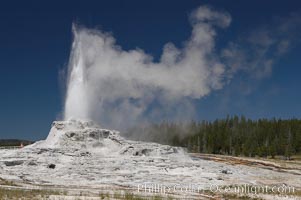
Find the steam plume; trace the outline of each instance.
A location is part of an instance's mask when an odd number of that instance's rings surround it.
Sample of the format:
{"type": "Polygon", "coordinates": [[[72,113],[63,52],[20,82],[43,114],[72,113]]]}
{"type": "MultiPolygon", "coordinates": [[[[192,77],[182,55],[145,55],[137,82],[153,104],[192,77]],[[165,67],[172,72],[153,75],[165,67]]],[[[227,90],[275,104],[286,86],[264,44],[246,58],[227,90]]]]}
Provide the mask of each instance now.
{"type": "Polygon", "coordinates": [[[163,48],[163,52],[159,62],[154,62],[152,57],[139,49],[126,51],[117,45],[113,36],[103,31],[73,26],[74,39],[68,69],[68,75],[67,90],[64,115],[66,119],[72,118],[91,119],[106,127],[123,128],[145,121],[151,121],[164,118],[177,119],[191,117],[195,114],[192,100],[201,98],[214,90],[222,88],[224,83],[225,65],[221,63],[214,52],[215,44],[216,28],[225,28],[230,24],[231,18],[229,14],[215,11],[202,5],[190,15],[192,30],[190,38],[186,41],[182,48],[178,48],[172,43],[167,43],[163,48]]]}

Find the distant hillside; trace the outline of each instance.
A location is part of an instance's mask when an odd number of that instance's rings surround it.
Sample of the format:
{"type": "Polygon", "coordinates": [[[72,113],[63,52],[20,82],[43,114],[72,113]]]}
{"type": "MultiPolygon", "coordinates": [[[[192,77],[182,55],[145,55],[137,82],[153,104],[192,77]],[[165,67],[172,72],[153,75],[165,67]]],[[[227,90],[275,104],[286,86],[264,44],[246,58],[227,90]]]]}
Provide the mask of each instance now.
{"type": "Polygon", "coordinates": [[[23,140],[15,139],[0,139],[0,146],[20,146],[21,142],[24,146],[27,145],[34,143],[34,141],[23,140]]]}

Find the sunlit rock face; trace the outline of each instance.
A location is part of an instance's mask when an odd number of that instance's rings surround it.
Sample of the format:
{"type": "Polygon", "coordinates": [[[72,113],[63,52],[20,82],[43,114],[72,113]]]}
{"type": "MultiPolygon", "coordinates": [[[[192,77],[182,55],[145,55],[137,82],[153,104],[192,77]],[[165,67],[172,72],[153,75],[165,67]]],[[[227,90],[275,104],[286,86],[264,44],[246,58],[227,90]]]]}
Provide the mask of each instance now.
{"type": "Polygon", "coordinates": [[[102,155],[111,155],[120,156],[124,155],[143,156],[156,156],[167,155],[172,156],[176,155],[184,158],[188,158],[185,154],[182,148],[167,146],[169,145],[162,145],[154,143],[150,143],[127,140],[120,136],[119,132],[114,130],[103,129],[95,123],[91,121],[88,121],[72,119],[67,121],[54,121],[52,124],[51,129],[48,136],[46,140],[37,142],[35,144],[25,147],[28,148],[36,148],[63,149],[67,151],[85,150],[91,152],[102,155]]]}
{"type": "MultiPolygon", "coordinates": [[[[85,186],[92,185],[121,185],[131,187],[141,184],[148,181],[155,182],[162,182],[177,178],[175,174],[185,177],[191,171],[187,169],[193,166],[192,160],[185,152],[182,148],[159,144],[127,140],[119,135],[119,132],[100,128],[100,127],[91,121],[73,120],[64,121],[56,121],[52,123],[50,132],[46,140],[39,141],[24,148],[12,151],[2,150],[0,157],[0,169],[5,169],[0,171],[0,177],[22,182],[25,178],[27,183],[34,184],[76,185],[81,185],[85,186]]],[[[190,169],[198,169],[194,167],[190,169]]],[[[196,175],[196,171],[192,177],[196,175]]]]}
{"type": "Polygon", "coordinates": [[[119,136],[119,132],[103,129],[101,129],[98,125],[91,121],[87,121],[71,119],[67,121],[54,121],[52,124],[51,129],[48,136],[45,141],[41,141],[29,147],[32,148],[32,147],[39,148],[52,148],[75,149],[96,148],[99,147],[110,146],[110,148],[117,147],[115,143],[109,140],[119,136]]]}

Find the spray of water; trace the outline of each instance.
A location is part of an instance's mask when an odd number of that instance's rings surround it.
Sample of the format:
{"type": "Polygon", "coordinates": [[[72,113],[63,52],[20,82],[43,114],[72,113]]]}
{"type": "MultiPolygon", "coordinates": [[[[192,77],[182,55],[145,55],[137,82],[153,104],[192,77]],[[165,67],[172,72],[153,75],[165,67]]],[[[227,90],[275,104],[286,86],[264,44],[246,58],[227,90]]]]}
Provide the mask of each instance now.
{"type": "Polygon", "coordinates": [[[154,62],[152,57],[140,49],[126,51],[117,45],[113,36],[102,31],[75,26],[73,27],[74,39],[68,69],[67,90],[64,115],[66,119],[72,118],[89,119],[99,122],[103,126],[117,128],[125,128],[137,123],[162,119],[187,119],[194,115],[194,107],[192,101],[200,98],[214,90],[222,88],[224,83],[225,66],[219,61],[218,57],[214,52],[215,44],[216,28],[226,28],[230,23],[231,19],[228,13],[214,11],[207,7],[201,6],[190,15],[190,20],[192,27],[192,32],[190,37],[180,49],[173,44],[169,42],[165,45],[159,62],[154,62]]]}

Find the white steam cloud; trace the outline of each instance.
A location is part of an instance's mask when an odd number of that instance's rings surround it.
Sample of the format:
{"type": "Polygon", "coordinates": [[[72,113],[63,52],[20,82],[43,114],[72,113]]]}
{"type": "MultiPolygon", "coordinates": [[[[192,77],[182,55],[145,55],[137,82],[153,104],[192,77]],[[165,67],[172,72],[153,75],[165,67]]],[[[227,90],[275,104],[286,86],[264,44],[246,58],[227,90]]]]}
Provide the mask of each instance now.
{"type": "Polygon", "coordinates": [[[67,92],[65,106],[65,119],[73,118],[90,119],[98,122],[104,126],[118,128],[128,127],[138,122],[166,118],[177,119],[191,116],[195,112],[190,100],[200,98],[214,90],[222,88],[225,68],[214,53],[216,31],[216,27],[225,28],[230,24],[231,18],[229,14],[214,11],[204,6],[194,11],[191,15],[192,33],[190,38],[180,50],[172,43],[167,43],[164,47],[160,62],[154,62],[152,57],[139,49],[126,51],[117,45],[112,35],[100,31],[73,26],[74,40],[68,70],[67,92]]]}
{"type": "Polygon", "coordinates": [[[152,57],[140,49],[126,51],[116,44],[114,37],[110,34],[97,30],[73,26],[74,39],[68,67],[68,76],[64,115],[65,119],[73,118],[88,119],[98,122],[104,127],[122,129],[140,123],[165,119],[172,120],[192,119],[195,113],[194,100],[202,98],[214,90],[220,89],[233,78],[234,74],[247,72],[253,77],[261,78],[271,74],[273,65],[277,59],[291,48],[292,41],[299,32],[295,27],[301,24],[300,18],[296,14],[277,22],[277,28],[267,28],[253,29],[252,33],[245,38],[232,42],[218,53],[215,46],[216,28],[227,28],[232,20],[228,13],[215,11],[208,7],[201,6],[189,15],[192,28],[191,36],[180,49],[172,43],[167,43],[163,48],[163,52],[159,62],[155,62],[152,57]]]}

